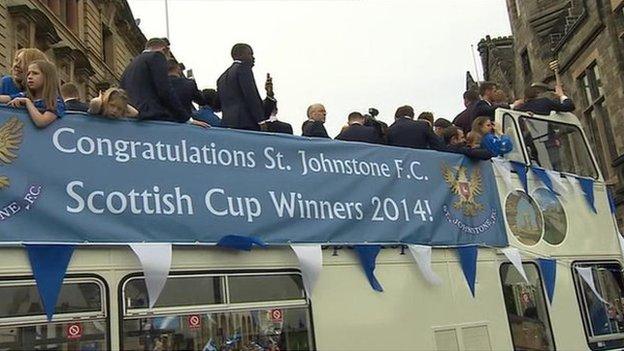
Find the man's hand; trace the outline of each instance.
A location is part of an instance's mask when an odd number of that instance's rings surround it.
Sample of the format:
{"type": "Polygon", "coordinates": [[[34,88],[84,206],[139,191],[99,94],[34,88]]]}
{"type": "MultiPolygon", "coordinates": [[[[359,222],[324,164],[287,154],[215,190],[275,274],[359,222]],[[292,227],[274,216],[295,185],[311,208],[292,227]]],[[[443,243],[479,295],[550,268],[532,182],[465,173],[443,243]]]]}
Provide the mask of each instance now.
{"type": "Polygon", "coordinates": [[[191,118],[190,124],[191,124],[204,128],[210,128],[211,126],[207,123],[205,122],[192,119],[191,118]]]}
{"type": "Polygon", "coordinates": [[[561,85],[557,84],[555,87],[555,94],[559,97],[564,96],[565,94],[561,85]]]}
{"type": "Polygon", "coordinates": [[[267,75],[265,84],[265,88],[267,96],[271,98],[274,98],[274,94],[273,87],[272,78],[268,72],[267,75]]]}
{"type": "Polygon", "coordinates": [[[15,98],[9,102],[8,101],[8,106],[15,107],[23,107],[27,105],[27,103],[31,101],[29,98],[23,97],[19,97],[15,98]]]}

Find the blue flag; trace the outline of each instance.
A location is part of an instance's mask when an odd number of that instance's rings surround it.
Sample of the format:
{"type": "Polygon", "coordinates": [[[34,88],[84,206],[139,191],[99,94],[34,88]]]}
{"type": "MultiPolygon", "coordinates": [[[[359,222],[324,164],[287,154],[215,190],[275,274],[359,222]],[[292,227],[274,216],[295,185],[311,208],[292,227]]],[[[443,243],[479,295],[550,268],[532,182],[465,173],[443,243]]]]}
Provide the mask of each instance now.
{"type": "Polygon", "coordinates": [[[376,263],[376,258],[379,253],[381,249],[381,245],[355,245],[354,249],[358,255],[360,261],[366,275],[372,288],[377,291],[383,292],[383,288],[377,279],[374,274],[376,263]]]}
{"type": "Polygon", "coordinates": [[[253,236],[225,235],[218,241],[217,246],[233,249],[239,250],[250,251],[254,244],[263,248],[267,247],[267,244],[261,239],[257,237],[253,236]]]}
{"type": "Polygon", "coordinates": [[[556,277],[556,259],[551,259],[539,258],[538,263],[542,273],[549,301],[552,305],[552,303],[554,296],[555,283],[556,277]]]}
{"type": "Polygon", "coordinates": [[[613,216],[616,212],[616,208],[615,201],[613,195],[612,189],[607,187],[607,193],[610,209],[611,214],[613,214],[613,216]]]}
{"type": "Polygon", "coordinates": [[[478,246],[466,246],[464,247],[458,247],[457,252],[459,256],[461,266],[465,277],[473,297],[475,296],[475,285],[477,265],[478,246]]]}
{"type": "Polygon", "coordinates": [[[31,267],[48,321],[52,319],[64,277],[74,249],[74,245],[59,245],[47,244],[43,245],[35,244],[26,245],[31,267]]]}
{"type": "Polygon", "coordinates": [[[517,173],[520,180],[523,186],[525,192],[528,194],[527,172],[526,166],[525,164],[514,161],[510,161],[510,163],[515,172],[517,173]]]}
{"type": "Polygon", "coordinates": [[[577,177],[577,178],[584,193],[586,201],[594,213],[597,213],[594,202],[594,180],[590,178],[577,177]]]}
{"type": "Polygon", "coordinates": [[[559,195],[554,189],[552,182],[552,180],[548,175],[544,169],[536,167],[531,167],[531,168],[533,172],[548,189],[551,193],[558,195],[559,195]]]}

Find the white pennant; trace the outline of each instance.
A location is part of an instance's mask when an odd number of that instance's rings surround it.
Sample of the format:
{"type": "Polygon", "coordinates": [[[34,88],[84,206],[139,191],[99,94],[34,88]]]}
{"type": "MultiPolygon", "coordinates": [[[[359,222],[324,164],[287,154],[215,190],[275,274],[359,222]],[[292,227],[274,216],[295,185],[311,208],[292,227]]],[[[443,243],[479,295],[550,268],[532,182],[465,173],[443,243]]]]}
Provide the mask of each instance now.
{"type": "Polygon", "coordinates": [[[583,192],[580,186],[580,184],[579,180],[574,177],[569,175],[565,175],[565,177],[570,184],[572,189],[572,193],[583,195],[583,192]]]}
{"type": "Polygon", "coordinates": [[[163,289],[167,279],[171,265],[172,255],[172,245],[164,243],[136,243],[130,245],[138,258],[142,266],[149,299],[149,309],[153,308],[159,296],[163,289]]]}
{"type": "Polygon", "coordinates": [[[561,178],[561,176],[559,172],[551,170],[546,170],[546,172],[548,176],[551,180],[556,191],[561,194],[566,193],[568,192],[568,188],[564,183],[561,178]]]}
{"type": "Polygon", "coordinates": [[[595,286],[592,269],[591,267],[576,267],[576,269],[579,274],[595,295],[600,301],[606,304],[608,304],[608,303],[598,292],[595,286]]]}
{"type": "Polygon", "coordinates": [[[303,277],[304,287],[309,298],[311,298],[313,289],[317,281],[322,269],[323,259],[321,245],[291,245],[291,247],[297,256],[303,277]]]}
{"type": "Polygon", "coordinates": [[[500,157],[492,158],[492,163],[494,167],[497,172],[502,178],[508,189],[513,189],[513,186],[511,174],[511,166],[510,162],[500,157]]]}
{"type": "Polygon", "coordinates": [[[510,261],[526,282],[529,283],[529,282],[522,264],[522,259],[519,250],[516,248],[511,247],[507,247],[500,250],[505,254],[505,255],[509,261],[510,261]]]}
{"type": "Polygon", "coordinates": [[[414,245],[408,245],[408,248],[419,268],[424,277],[430,284],[435,285],[441,285],[441,280],[437,274],[433,271],[431,261],[432,250],[430,246],[414,245]]]}

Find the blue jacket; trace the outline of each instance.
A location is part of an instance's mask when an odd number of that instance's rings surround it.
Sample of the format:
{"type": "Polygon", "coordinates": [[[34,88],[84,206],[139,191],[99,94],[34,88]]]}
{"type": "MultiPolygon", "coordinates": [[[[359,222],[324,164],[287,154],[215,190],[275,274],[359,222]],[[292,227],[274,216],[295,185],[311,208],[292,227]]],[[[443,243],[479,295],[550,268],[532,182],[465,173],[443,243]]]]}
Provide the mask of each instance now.
{"type": "Polygon", "coordinates": [[[193,118],[207,123],[213,127],[221,127],[221,120],[214,112],[209,106],[203,106],[193,114],[193,118]]]}

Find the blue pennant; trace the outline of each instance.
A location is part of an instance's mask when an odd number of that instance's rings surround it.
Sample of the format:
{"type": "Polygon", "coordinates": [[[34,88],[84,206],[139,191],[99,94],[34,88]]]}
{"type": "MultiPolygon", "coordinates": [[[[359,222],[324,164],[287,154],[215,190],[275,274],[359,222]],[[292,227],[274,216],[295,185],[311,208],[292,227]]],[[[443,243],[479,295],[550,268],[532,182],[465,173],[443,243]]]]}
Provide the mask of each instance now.
{"type": "Polygon", "coordinates": [[[543,277],[549,301],[551,305],[554,297],[555,284],[556,276],[556,259],[551,259],[539,258],[538,261],[543,277]]]}
{"type": "Polygon", "coordinates": [[[533,172],[548,189],[550,192],[554,194],[559,195],[554,189],[552,182],[552,180],[548,175],[545,170],[537,167],[531,167],[531,168],[533,172]]]}
{"type": "Polygon", "coordinates": [[[31,267],[37,286],[43,307],[47,316],[48,321],[51,321],[54,314],[57,301],[65,274],[74,249],[74,245],[46,245],[48,244],[36,245],[25,245],[27,250],[31,267]]]}
{"type": "Polygon", "coordinates": [[[582,190],[583,190],[585,197],[586,200],[588,204],[594,213],[597,213],[594,202],[594,180],[590,178],[588,178],[578,177],[579,182],[582,190]]]}
{"type": "Polygon", "coordinates": [[[268,246],[261,238],[252,236],[226,235],[221,238],[216,245],[221,247],[239,250],[250,251],[254,244],[264,248],[268,246]]]}
{"type": "Polygon", "coordinates": [[[376,258],[379,253],[381,249],[381,245],[355,245],[354,249],[358,255],[359,259],[371,286],[375,290],[380,292],[384,291],[381,285],[377,279],[374,274],[376,263],[376,258]]]}
{"type": "Polygon", "coordinates": [[[475,285],[477,265],[478,246],[466,246],[464,247],[458,247],[457,250],[459,257],[461,266],[465,277],[468,284],[473,297],[475,296],[475,285]]]}
{"type": "Polygon", "coordinates": [[[616,213],[616,207],[615,202],[611,188],[608,188],[607,186],[607,194],[610,208],[611,214],[615,215],[614,214],[616,213]]]}
{"type": "Polygon", "coordinates": [[[517,173],[522,184],[525,192],[528,194],[527,172],[526,166],[525,164],[514,161],[510,161],[510,163],[515,172],[517,173]]]}

